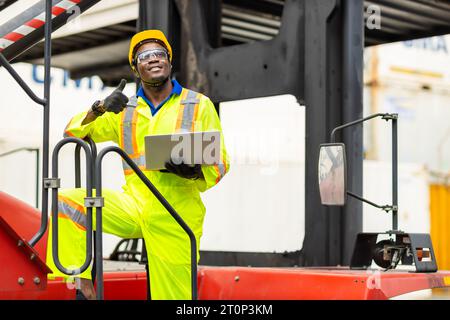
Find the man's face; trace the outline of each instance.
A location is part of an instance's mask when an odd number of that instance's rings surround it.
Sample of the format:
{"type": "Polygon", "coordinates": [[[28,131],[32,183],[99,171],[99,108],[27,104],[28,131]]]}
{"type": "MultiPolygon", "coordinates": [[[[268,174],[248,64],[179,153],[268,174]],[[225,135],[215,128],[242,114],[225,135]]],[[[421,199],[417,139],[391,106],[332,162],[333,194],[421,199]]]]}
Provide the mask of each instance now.
{"type": "Polygon", "coordinates": [[[137,59],[136,66],[141,79],[147,82],[156,84],[165,82],[165,81],[170,75],[171,70],[170,63],[168,56],[164,57],[158,57],[158,50],[162,50],[166,51],[164,47],[157,43],[152,42],[146,43],[140,46],[137,51],[135,56],[137,57],[141,54],[150,50],[157,50],[153,52],[157,54],[151,54],[144,60],[137,59]]]}

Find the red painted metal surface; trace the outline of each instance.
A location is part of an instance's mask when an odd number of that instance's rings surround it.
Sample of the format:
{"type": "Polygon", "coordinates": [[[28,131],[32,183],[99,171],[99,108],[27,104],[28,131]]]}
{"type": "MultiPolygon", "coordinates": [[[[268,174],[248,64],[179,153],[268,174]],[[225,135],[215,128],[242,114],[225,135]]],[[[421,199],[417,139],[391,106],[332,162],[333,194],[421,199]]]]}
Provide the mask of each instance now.
{"type": "Polygon", "coordinates": [[[137,272],[111,272],[105,273],[105,286],[105,300],[147,300],[147,278],[145,272],[135,271],[137,272]]]}
{"type": "MultiPolygon", "coordinates": [[[[104,278],[105,300],[146,300],[147,298],[146,276],[145,272],[135,271],[137,272],[122,272],[105,272],[104,278]]],[[[38,300],[74,300],[76,285],[73,283],[67,283],[60,279],[55,280],[48,280],[47,289],[44,291],[36,292],[31,299],[38,300]]],[[[0,294],[0,299],[27,299],[22,297],[20,293],[16,293],[13,298],[2,296],[0,294]]]]}
{"type": "Polygon", "coordinates": [[[254,299],[313,300],[317,299],[326,300],[334,299],[345,300],[386,299],[414,291],[439,287],[450,286],[450,271],[431,273],[412,273],[405,271],[371,272],[363,271],[356,271],[343,268],[262,268],[228,267],[201,267],[199,273],[199,297],[206,300],[211,299],[254,299]]]}
{"type": "Polygon", "coordinates": [[[47,274],[52,272],[39,257],[37,253],[24,239],[20,237],[10,225],[0,216],[0,264],[1,268],[0,277],[0,299],[35,299],[39,292],[45,291],[47,282],[47,274]]]}
{"type": "MultiPolygon", "coordinates": [[[[349,270],[344,268],[261,268],[239,267],[210,267],[200,266],[198,276],[199,300],[224,299],[228,300],[241,299],[269,299],[273,300],[280,299],[324,299],[386,299],[418,290],[450,286],[450,271],[442,271],[435,273],[412,273],[404,271],[374,272],[349,270]]],[[[60,280],[49,280],[46,289],[44,280],[38,286],[31,280],[39,273],[41,277],[47,271],[43,262],[45,258],[47,235],[44,236],[34,249],[26,245],[17,248],[18,239],[28,240],[38,231],[40,223],[40,213],[35,209],[0,191],[0,265],[2,269],[0,276],[0,299],[46,299],[63,300],[75,298],[75,287],[60,280]],[[18,283],[19,274],[25,276],[24,286],[18,283]],[[37,255],[34,259],[30,259],[31,254],[37,255]]],[[[105,300],[145,300],[147,295],[145,271],[116,271],[105,273],[105,300]]]]}
{"type": "MultiPolygon", "coordinates": [[[[419,290],[450,286],[450,272],[424,273],[411,273],[403,271],[376,272],[354,271],[343,268],[328,269],[314,268],[261,268],[239,267],[208,267],[200,266],[198,280],[199,300],[358,300],[387,299],[403,294],[419,290]]],[[[146,276],[144,271],[122,271],[105,273],[105,300],[146,300],[146,276]]],[[[75,294],[74,288],[60,281],[49,281],[47,291],[41,293],[37,299],[74,299],[75,294]]]]}
{"type": "MultiPolygon", "coordinates": [[[[21,237],[28,241],[38,232],[41,222],[41,213],[33,207],[5,193],[0,191],[0,215],[11,227],[21,237]]],[[[45,261],[46,257],[47,237],[47,232],[34,248],[42,260],[45,261]]]]}

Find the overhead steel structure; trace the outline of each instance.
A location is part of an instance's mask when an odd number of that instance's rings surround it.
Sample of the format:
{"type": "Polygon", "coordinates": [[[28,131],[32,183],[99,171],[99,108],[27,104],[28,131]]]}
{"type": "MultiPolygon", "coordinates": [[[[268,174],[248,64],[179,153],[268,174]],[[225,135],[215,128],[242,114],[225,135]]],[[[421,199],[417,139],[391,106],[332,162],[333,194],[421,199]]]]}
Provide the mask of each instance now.
{"type": "MultiPolygon", "coordinates": [[[[363,49],[367,46],[450,33],[450,0],[284,0],[200,0],[196,1],[174,0],[140,1],[139,18],[55,39],[52,43],[52,65],[68,69],[73,79],[98,74],[106,84],[116,85],[122,77],[134,81],[127,58],[129,40],[138,28],[160,28],[168,34],[174,50],[174,72],[182,85],[204,93],[216,103],[233,100],[292,93],[306,108],[306,126],[305,237],[302,251],[283,254],[229,253],[203,252],[201,262],[205,264],[238,265],[292,266],[348,265],[357,233],[362,230],[362,204],[351,199],[343,209],[328,208],[320,204],[317,181],[318,146],[326,141],[333,127],[362,117],[363,49]],[[97,52],[102,61],[85,58],[91,52],[97,52]],[[371,22],[378,17],[378,27],[371,22]]],[[[347,159],[352,173],[347,188],[362,195],[362,129],[356,128],[344,133],[337,139],[352,147],[347,159]]],[[[2,51],[8,61],[43,63],[44,43],[37,43],[42,37],[42,33],[36,35],[36,41],[18,43],[2,51]]],[[[14,25],[0,26],[0,39],[14,29],[14,25]]],[[[9,4],[7,0],[0,9],[9,4]]],[[[20,23],[20,16],[14,22],[20,23]]]]}
{"type": "MultiPolygon", "coordinates": [[[[99,76],[109,84],[117,82],[122,77],[126,77],[131,80],[133,76],[128,67],[126,53],[129,40],[136,30],[137,18],[126,21],[87,31],[60,37],[53,40],[53,65],[69,70],[74,79],[95,74],[99,76]],[[90,60],[86,61],[85,56],[94,50],[102,57],[101,61],[90,60]]],[[[364,28],[364,47],[392,42],[446,34],[450,33],[450,0],[364,0],[363,5],[364,24],[369,27],[364,28]],[[381,17],[380,30],[372,25],[374,16],[379,13],[381,17]]],[[[290,0],[234,0],[208,1],[200,0],[200,5],[203,9],[202,19],[208,27],[208,41],[213,48],[270,40],[278,35],[281,26],[283,11],[290,0]]],[[[13,62],[25,61],[35,63],[43,63],[44,43],[39,43],[18,57],[13,62]]],[[[166,4],[162,1],[154,1],[157,7],[167,6],[173,8],[175,4],[172,0],[166,4]]],[[[0,1],[0,11],[15,2],[15,0],[0,1]]],[[[167,14],[161,16],[153,10],[152,21],[162,21],[167,14]]],[[[175,7],[175,17],[171,17],[172,23],[179,23],[180,18],[175,7]]],[[[337,10],[343,7],[345,0],[337,0],[335,6],[337,10]]],[[[0,36],[6,34],[4,27],[0,25],[0,36]]],[[[9,59],[15,54],[4,53],[9,59]]],[[[284,18],[284,24],[290,23],[284,18]]],[[[179,25],[174,27],[179,30],[179,25]]]]}

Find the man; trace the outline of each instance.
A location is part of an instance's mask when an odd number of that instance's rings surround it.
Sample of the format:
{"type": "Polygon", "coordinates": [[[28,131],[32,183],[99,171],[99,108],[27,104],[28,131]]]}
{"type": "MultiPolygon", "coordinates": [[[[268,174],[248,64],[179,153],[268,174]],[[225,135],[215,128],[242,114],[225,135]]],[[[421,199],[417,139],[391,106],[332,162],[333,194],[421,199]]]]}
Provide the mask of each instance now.
{"type": "MultiPolygon", "coordinates": [[[[129,99],[121,92],[127,83],[123,79],[118,88],[103,101],[96,101],[89,111],[77,114],[66,127],[64,135],[82,138],[88,136],[96,142],[113,141],[125,151],[175,209],[195,234],[199,248],[205,209],[199,194],[217,184],[230,169],[222,133],[221,135],[220,164],[208,166],[167,163],[165,171],[145,171],[144,137],[148,135],[200,131],[221,131],[221,125],[213,104],[206,96],[184,88],[175,80],[170,80],[172,56],[172,49],[164,34],[158,30],[148,30],[136,34],[130,42],[129,61],[132,69],[141,82],[141,87],[136,96],[129,99]]],[[[130,167],[123,161],[123,166],[126,183],[122,192],[104,189],[105,205],[103,209],[103,231],[125,238],[144,238],[148,256],[151,284],[150,288],[152,299],[191,299],[190,260],[190,244],[188,236],[142,182],[130,167]]],[[[86,211],[83,205],[86,194],[84,189],[61,190],[58,201],[60,259],[63,266],[75,268],[81,266],[85,258],[85,229],[86,211]]],[[[80,275],[81,292],[87,299],[95,299],[95,293],[91,280],[90,269],[80,275]]],[[[49,244],[47,252],[47,261],[54,272],[52,277],[66,276],[55,267],[49,244]]],[[[51,244],[51,233],[47,243],[51,244]]]]}

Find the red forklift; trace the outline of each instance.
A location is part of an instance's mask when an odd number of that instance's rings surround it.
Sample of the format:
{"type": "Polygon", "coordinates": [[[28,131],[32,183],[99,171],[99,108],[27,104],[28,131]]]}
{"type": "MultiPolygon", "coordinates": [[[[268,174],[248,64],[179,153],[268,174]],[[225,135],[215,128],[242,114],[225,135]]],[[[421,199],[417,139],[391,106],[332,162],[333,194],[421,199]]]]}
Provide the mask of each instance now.
{"type": "MultiPolygon", "coordinates": [[[[82,14],[100,0],[43,0],[28,10],[26,16],[2,29],[0,44],[0,65],[5,68],[32,100],[44,108],[42,164],[42,211],[38,210],[4,192],[0,192],[0,261],[3,271],[0,275],[0,300],[75,300],[75,284],[62,279],[48,280],[47,275],[52,272],[45,263],[48,227],[58,234],[57,199],[60,186],[58,155],[61,148],[68,144],[76,144],[75,161],[76,187],[81,187],[80,153],[82,148],[85,154],[87,227],[86,238],[87,249],[85,263],[77,269],[68,269],[59,262],[57,236],[53,237],[53,254],[57,268],[72,278],[94,263],[96,298],[111,300],[145,300],[150,298],[148,286],[148,269],[144,253],[137,250],[135,240],[126,239],[118,245],[112,255],[132,257],[116,263],[103,260],[102,233],[102,160],[107,153],[117,153],[134,171],[189,236],[191,245],[192,300],[326,300],[333,299],[342,300],[387,299],[419,290],[450,287],[450,271],[439,271],[429,234],[409,234],[398,229],[397,212],[397,114],[377,114],[361,119],[359,111],[348,111],[361,103],[361,79],[356,75],[361,73],[365,3],[352,1],[324,0],[312,2],[288,0],[279,2],[283,5],[280,36],[263,45],[243,45],[242,50],[257,54],[280,46],[290,36],[306,45],[294,44],[292,50],[305,50],[307,42],[316,45],[310,50],[323,48],[326,42],[316,41],[315,33],[320,35],[327,23],[342,23],[342,41],[333,40],[332,44],[342,48],[342,61],[336,61],[323,51],[305,52],[305,63],[301,63],[299,57],[290,55],[278,63],[297,68],[310,76],[310,81],[305,81],[303,89],[294,89],[290,83],[278,82],[269,89],[270,81],[254,73],[256,87],[243,95],[248,97],[261,95],[261,90],[269,94],[294,91],[309,105],[320,105],[323,98],[316,90],[326,90],[314,84],[323,81],[319,77],[336,71],[328,65],[320,65],[321,58],[338,67],[344,79],[342,87],[349,92],[343,102],[348,108],[339,115],[327,114],[323,106],[312,109],[308,119],[321,124],[321,115],[333,119],[320,129],[308,127],[307,160],[307,196],[316,202],[305,209],[317,209],[311,216],[337,209],[361,222],[361,200],[392,214],[392,230],[378,233],[362,233],[360,227],[350,232],[351,240],[343,240],[350,248],[350,263],[346,267],[329,257],[314,264],[315,259],[304,258],[303,266],[285,266],[201,265],[197,269],[195,236],[183,220],[124,151],[115,146],[102,149],[98,154],[96,144],[91,139],[65,138],[56,145],[52,153],[52,173],[49,172],[50,88],[52,49],[51,33],[72,19],[73,11],[82,14]],[[336,143],[337,132],[375,118],[392,121],[393,179],[393,197],[391,205],[381,206],[361,197],[361,185],[348,178],[347,169],[362,182],[361,134],[342,134],[342,143],[336,143]],[[43,64],[45,68],[44,97],[39,98],[14,69],[10,62],[20,60],[30,48],[44,48],[43,64]],[[290,28],[294,13],[304,22],[305,30],[301,36],[290,28]],[[49,193],[51,197],[52,226],[48,225],[49,193]],[[346,202],[347,196],[358,199],[358,204],[346,202]],[[308,19],[313,13],[320,17],[319,22],[308,19]],[[92,216],[96,213],[96,232],[93,231],[92,216]],[[346,156],[345,147],[351,145],[352,152],[346,156]],[[136,256],[140,256],[139,263],[129,263],[136,260],[136,256]],[[316,75],[310,74],[318,66],[316,75]],[[398,266],[410,266],[404,270],[398,266]],[[45,37],[45,43],[38,44],[45,37]]],[[[193,45],[199,45],[192,32],[199,19],[194,19],[201,8],[201,2],[166,1],[180,14],[183,33],[192,36],[193,45]]],[[[225,93],[220,97],[217,87],[223,86],[222,71],[210,68],[211,94],[217,97],[214,101],[223,101],[231,98],[225,93]]],[[[158,6],[147,1],[140,1],[139,29],[154,27],[146,23],[149,13],[158,6]]],[[[210,55],[203,57],[204,66],[215,59],[219,61],[231,52],[218,47],[216,56],[211,48],[210,55]]],[[[271,10],[274,1],[238,1],[271,10]]],[[[263,64],[258,72],[265,72],[271,65],[263,64]]],[[[202,5],[212,11],[215,7],[209,2],[202,5]]],[[[384,42],[372,34],[371,42],[384,42]]],[[[418,14],[414,1],[410,1],[411,8],[418,14]]],[[[162,26],[170,29],[168,21],[161,21],[162,26]]],[[[389,1],[380,0],[378,4],[386,6],[389,1]]],[[[258,60],[258,56],[249,55],[248,59],[258,60]]],[[[329,85],[339,81],[330,77],[329,85]]],[[[6,1],[0,6],[6,6],[15,1],[6,1]]],[[[324,230],[330,231],[330,220],[324,230]]],[[[449,28],[438,31],[450,33],[449,28]]],[[[343,221],[342,229],[350,222],[343,221]]],[[[237,1],[224,1],[236,5],[237,1]]]]}

